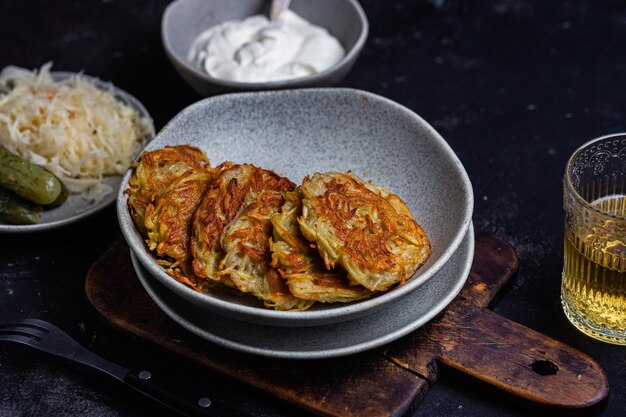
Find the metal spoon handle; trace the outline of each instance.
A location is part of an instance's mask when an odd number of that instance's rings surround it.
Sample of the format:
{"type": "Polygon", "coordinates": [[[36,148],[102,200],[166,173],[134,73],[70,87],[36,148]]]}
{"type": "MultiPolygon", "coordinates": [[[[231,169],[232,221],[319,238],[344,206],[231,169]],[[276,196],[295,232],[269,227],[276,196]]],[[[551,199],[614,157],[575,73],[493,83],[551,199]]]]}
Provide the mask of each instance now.
{"type": "Polygon", "coordinates": [[[279,20],[282,14],[289,6],[291,0],[272,0],[270,11],[270,20],[273,21],[279,20]]]}

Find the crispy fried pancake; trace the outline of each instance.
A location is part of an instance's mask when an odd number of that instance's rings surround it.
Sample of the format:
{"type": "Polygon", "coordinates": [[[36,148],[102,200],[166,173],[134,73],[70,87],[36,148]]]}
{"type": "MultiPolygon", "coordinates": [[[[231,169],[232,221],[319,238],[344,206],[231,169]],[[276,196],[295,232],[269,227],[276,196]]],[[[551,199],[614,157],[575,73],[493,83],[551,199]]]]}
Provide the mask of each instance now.
{"type": "Polygon", "coordinates": [[[322,174],[318,173],[304,179],[301,187],[303,199],[303,211],[299,221],[301,230],[305,238],[315,243],[328,269],[333,269],[337,263],[347,270],[349,280],[363,286],[372,291],[383,291],[397,283],[402,283],[413,275],[417,269],[426,262],[431,252],[430,242],[422,229],[413,218],[409,210],[399,197],[382,188],[366,182],[351,173],[330,172],[322,174]]]}
{"type": "Polygon", "coordinates": [[[128,204],[131,216],[138,229],[145,235],[147,232],[144,221],[147,206],[154,202],[158,194],[163,188],[176,180],[192,172],[205,171],[210,170],[210,164],[205,154],[198,148],[187,145],[167,146],[161,149],[144,153],[138,162],[133,164],[134,173],[129,180],[129,188],[125,191],[128,195],[128,204]]]}
{"type": "Polygon", "coordinates": [[[191,264],[189,252],[189,244],[193,214],[211,183],[214,177],[213,173],[206,170],[200,170],[178,178],[161,191],[157,196],[154,203],[147,206],[145,214],[145,226],[147,230],[147,244],[151,250],[156,250],[157,256],[162,257],[157,262],[166,267],[167,273],[179,281],[191,286],[196,287],[196,281],[191,264]]]}
{"type": "Polygon", "coordinates": [[[229,277],[241,292],[248,292],[263,300],[265,305],[280,310],[303,310],[311,306],[312,302],[299,299],[293,296],[285,282],[279,275],[276,269],[270,265],[271,255],[269,245],[269,241],[272,231],[271,216],[279,211],[284,200],[284,191],[265,190],[258,193],[250,192],[247,196],[242,208],[237,215],[224,231],[222,238],[222,246],[225,252],[225,256],[220,263],[220,273],[229,277]]]}
{"type": "Polygon", "coordinates": [[[316,249],[312,247],[310,242],[303,237],[297,220],[302,212],[302,203],[301,194],[299,186],[295,191],[286,193],[285,202],[280,212],[272,215],[271,220],[273,227],[273,238],[270,244],[272,255],[272,266],[278,268],[280,275],[285,279],[292,294],[301,299],[323,302],[349,302],[369,297],[373,293],[359,285],[350,285],[345,271],[340,268],[327,270],[322,259],[316,249]]]}
{"type": "Polygon", "coordinates": [[[269,238],[271,234],[271,224],[268,218],[279,209],[282,203],[284,192],[292,190],[295,186],[291,181],[272,172],[247,164],[233,166],[222,171],[215,181],[214,187],[207,192],[194,216],[191,242],[192,264],[194,272],[198,277],[237,286],[240,290],[251,293],[264,300],[266,305],[272,305],[278,309],[304,308],[299,301],[289,294],[276,271],[270,267],[269,238]]]}

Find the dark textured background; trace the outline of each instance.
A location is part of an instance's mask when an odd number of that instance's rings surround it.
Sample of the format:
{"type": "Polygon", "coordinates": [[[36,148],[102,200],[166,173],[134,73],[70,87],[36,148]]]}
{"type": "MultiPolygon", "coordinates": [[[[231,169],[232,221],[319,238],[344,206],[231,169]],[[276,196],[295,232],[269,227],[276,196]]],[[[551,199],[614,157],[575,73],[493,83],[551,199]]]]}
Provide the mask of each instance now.
{"type": "MultiPolygon", "coordinates": [[[[626,349],[596,342],[578,333],[563,317],[559,301],[562,242],[561,179],[567,156],[580,144],[601,135],[625,130],[626,78],[626,1],[585,1],[497,0],[485,2],[453,0],[362,0],[372,30],[362,55],[343,85],[379,93],[414,110],[434,126],[457,152],[473,183],[476,200],[474,219],[475,228],[495,232],[515,246],[520,259],[520,270],[495,309],[498,313],[571,345],[595,358],[605,369],[612,389],[607,403],[582,415],[626,416],[626,349]]],[[[0,68],[10,64],[34,68],[52,59],[56,70],[81,71],[112,82],[139,98],[153,115],[157,129],[199,97],[179,79],[163,53],[160,42],[160,20],[167,1],[143,0],[64,1],[2,0],[0,15],[0,68]]],[[[300,411],[119,334],[103,323],[85,298],[83,287],[87,267],[120,235],[113,207],[90,219],[63,229],[35,235],[0,235],[0,318],[34,317],[52,320],[99,354],[127,366],[176,371],[176,376],[203,383],[213,395],[254,415],[270,417],[304,415],[300,411]]],[[[167,416],[169,412],[84,369],[21,347],[0,344],[0,416],[167,416]]],[[[447,369],[413,415],[418,416],[532,416],[548,412],[510,397],[447,369]]]]}

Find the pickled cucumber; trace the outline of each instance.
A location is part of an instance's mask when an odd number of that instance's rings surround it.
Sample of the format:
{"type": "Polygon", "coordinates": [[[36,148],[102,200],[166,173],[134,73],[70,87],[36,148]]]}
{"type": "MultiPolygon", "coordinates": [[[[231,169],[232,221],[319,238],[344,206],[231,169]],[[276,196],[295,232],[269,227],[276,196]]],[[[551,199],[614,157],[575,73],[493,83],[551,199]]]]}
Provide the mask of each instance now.
{"type": "Polygon", "coordinates": [[[44,169],[21,158],[13,154],[0,145],[0,186],[12,191],[21,197],[36,204],[45,205],[54,203],[58,199],[62,192],[62,185],[59,179],[44,169]]]}
{"type": "Polygon", "coordinates": [[[41,222],[41,216],[39,212],[42,208],[24,200],[7,190],[0,188],[0,219],[13,224],[35,224],[41,222]]]}
{"type": "Polygon", "coordinates": [[[69,195],[69,191],[65,185],[61,181],[61,188],[62,188],[61,192],[55,201],[45,206],[44,209],[46,210],[58,207],[66,201],[69,195]]]}

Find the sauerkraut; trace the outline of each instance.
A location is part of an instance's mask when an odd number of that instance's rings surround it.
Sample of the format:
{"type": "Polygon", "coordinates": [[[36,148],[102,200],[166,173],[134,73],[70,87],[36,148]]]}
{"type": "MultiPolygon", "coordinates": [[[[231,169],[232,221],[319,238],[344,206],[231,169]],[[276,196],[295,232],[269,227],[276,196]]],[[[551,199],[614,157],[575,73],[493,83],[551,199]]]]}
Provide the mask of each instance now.
{"type": "Polygon", "coordinates": [[[38,72],[12,66],[5,68],[0,74],[0,143],[12,152],[31,162],[44,167],[57,176],[74,195],[80,193],[89,200],[98,200],[113,190],[101,180],[106,176],[124,174],[153,131],[152,120],[141,116],[138,111],[115,97],[111,87],[107,90],[98,87],[79,74],[60,80],[54,80],[50,72],[51,64],[47,63],[38,72]]]}

